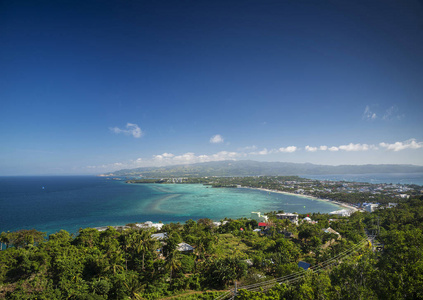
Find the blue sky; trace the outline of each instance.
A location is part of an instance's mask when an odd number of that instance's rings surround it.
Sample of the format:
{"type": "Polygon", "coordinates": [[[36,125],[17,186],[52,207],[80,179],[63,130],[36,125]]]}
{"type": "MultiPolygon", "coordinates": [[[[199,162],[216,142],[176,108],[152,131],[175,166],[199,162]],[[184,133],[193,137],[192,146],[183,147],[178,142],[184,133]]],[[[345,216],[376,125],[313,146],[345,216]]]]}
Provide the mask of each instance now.
{"type": "Polygon", "coordinates": [[[423,6],[417,1],[111,1],[10,1],[0,3],[0,175],[51,174],[97,174],[124,168],[175,164],[228,159],[247,159],[265,161],[305,162],[320,164],[423,164],[423,6]]]}

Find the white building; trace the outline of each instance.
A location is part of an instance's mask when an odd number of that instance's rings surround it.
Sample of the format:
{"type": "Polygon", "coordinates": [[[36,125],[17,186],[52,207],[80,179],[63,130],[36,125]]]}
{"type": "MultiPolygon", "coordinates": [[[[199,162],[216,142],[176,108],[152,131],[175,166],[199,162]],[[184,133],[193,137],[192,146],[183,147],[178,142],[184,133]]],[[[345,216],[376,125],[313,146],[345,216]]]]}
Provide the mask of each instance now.
{"type": "Polygon", "coordinates": [[[350,216],[352,212],[351,210],[343,209],[342,210],[334,211],[329,213],[329,214],[334,215],[343,216],[341,217],[346,217],[350,216]]]}
{"type": "Polygon", "coordinates": [[[162,233],[152,234],[151,237],[152,238],[159,240],[165,240],[168,236],[166,232],[164,233],[162,233]]]}
{"type": "Polygon", "coordinates": [[[148,221],[144,223],[136,224],[137,227],[142,228],[146,228],[144,229],[150,228],[154,228],[158,230],[162,230],[160,229],[162,228],[164,224],[160,223],[154,223],[150,221],[148,221]]]}
{"type": "Polygon", "coordinates": [[[368,205],[364,206],[365,211],[370,212],[376,211],[375,210],[378,206],[378,204],[374,204],[370,203],[371,204],[366,204],[368,205]]]}
{"type": "Polygon", "coordinates": [[[190,245],[186,243],[183,242],[178,244],[177,250],[181,252],[193,252],[194,249],[195,248],[190,245]]]}
{"type": "Polygon", "coordinates": [[[293,223],[298,225],[298,214],[288,213],[278,213],[280,214],[276,214],[277,219],[287,219],[291,221],[293,223]]]}
{"type": "Polygon", "coordinates": [[[262,214],[259,212],[251,212],[251,219],[256,220],[258,222],[266,222],[268,221],[268,217],[264,215],[260,215],[262,214]]]}

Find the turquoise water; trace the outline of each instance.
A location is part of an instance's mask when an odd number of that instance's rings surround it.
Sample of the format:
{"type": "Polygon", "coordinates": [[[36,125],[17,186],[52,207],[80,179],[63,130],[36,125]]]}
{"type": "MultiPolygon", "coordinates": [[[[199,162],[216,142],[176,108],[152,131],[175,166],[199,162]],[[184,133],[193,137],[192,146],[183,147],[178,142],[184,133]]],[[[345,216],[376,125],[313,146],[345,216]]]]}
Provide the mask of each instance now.
{"type": "Polygon", "coordinates": [[[215,220],[220,220],[226,217],[231,218],[249,217],[252,211],[259,211],[263,212],[283,210],[287,212],[296,212],[300,213],[319,212],[325,213],[340,209],[337,205],[327,202],[302,197],[242,188],[213,188],[201,185],[187,184],[164,185],[156,184],[127,184],[123,181],[108,180],[105,178],[89,176],[67,176],[41,177],[0,177],[0,232],[34,228],[49,233],[53,233],[63,229],[75,234],[79,228],[115,225],[124,225],[130,223],[150,221],[157,222],[184,222],[189,219],[209,218],[215,220]]]}
{"type": "Polygon", "coordinates": [[[316,212],[327,213],[338,209],[340,207],[331,203],[305,197],[276,193],[271,193],[254,189],[238,188],[213,188],[201,185],[193,184],[178,184],[176,185],[148,185],[149,188],[156,191],[161,196],[156,198],[150,202],[149,209],[156,214],[172,217],[172,216],[185,219],[196,219],[207,217],[215,220],[219,220],[225,217],[232,218],[249,217],[252,211],[259,211],[263,212],[283,210],[287,212],[296,212],[301,213],[316,212]]]}

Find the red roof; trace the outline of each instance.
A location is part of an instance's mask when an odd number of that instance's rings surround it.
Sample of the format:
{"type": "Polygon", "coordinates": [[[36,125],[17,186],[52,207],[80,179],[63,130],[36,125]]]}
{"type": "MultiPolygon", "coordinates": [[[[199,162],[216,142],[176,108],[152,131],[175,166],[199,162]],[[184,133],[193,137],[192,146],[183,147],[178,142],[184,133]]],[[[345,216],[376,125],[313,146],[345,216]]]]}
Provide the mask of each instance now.
{"type": "Polygon", "coordinates": [[[263,222],[259,222],[258,225],[260,227],[267,227],[268,225],[268,224],[263,222]]]}

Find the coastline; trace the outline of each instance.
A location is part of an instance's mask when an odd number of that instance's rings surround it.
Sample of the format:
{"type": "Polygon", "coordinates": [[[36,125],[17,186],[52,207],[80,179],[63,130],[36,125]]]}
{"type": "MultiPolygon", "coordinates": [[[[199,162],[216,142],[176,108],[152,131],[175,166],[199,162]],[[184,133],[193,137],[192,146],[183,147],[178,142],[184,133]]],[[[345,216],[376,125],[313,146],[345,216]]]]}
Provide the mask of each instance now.
{"type": "Polygon", "coordinates": [[[330,202],[337,205],[342,207],[348,210],[350,210],[354,212],[359,211],[359,209],[355,207],[348,204],[328,199],[324,199],[315,197],[314,196],[299,194],[288,192],[283,191],[266,189],[262,188],[246,187],[241,187],[238,188],[241,188],[257,190],[274,193],[284,194],[293,196],[309,198],[310,199],[321,201],[330,202]]]}

